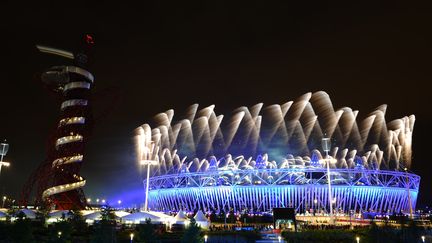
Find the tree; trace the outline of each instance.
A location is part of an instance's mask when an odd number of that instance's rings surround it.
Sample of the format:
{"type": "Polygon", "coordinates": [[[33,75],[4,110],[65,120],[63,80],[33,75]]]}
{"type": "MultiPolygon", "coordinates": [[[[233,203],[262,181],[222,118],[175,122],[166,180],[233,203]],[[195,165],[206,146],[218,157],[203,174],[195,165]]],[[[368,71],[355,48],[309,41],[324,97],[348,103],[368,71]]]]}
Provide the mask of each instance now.
{"type": "Polygon", "coordinates": [[[151,224],[151,220],[152,219],[148,218],[145,220],[145,224],[141,224],[137,227],[138,233],[138,239],[146,243],[150,242],[156,238],[155,235],[155,233],[153,225],[151,224]]]}
{"type": "Polygon", "coordinates": [[[186,229],[183,236],[181,240],[182,243],[187,243],[191,242],[196,243],[200,243],[204,242],[204,240],[201,234],[201,229],[196,223],[195,219],[193,217],[190,221],[190,223],[186,229]]]}
{"type": "Polygon", "coordinates": [[[80,210],[73,210],[69,212],[70,217],[69,218],[69,223],[71,224],[72,228],[72,236],[74,241],[78,241],[82,242],[86,241],[88,232],[88,226],[80,210]]]}
{"type": "Polygon", "coordinates": [[[91,242],[104,243],[112,243],[116,242],[116,224],[115,217],[114,213],[112,209],[108,207],[104,208],[103,208],[101,212],[102,220],[94,225],[94,229],[93,236],[91,240],[91,242]]]}
{"type": "Polygon", "coordinates": [[[50,241],[48,242],[71,242],[72,238],[72,228],[71,224],[67,221],[62,221],[55,223],[52,227],[50,231],[49,238],[50,241]]]}
{"type": "Polygon", "coordinates": [[[17,219],[13,225],[11,229],[10,235],[13,242],[31,242],[34,240],[32,230],[31,224],[30,220],[26,218],[25,214],[23,212],[19,212],[17,216],[17,219]]]}
{"type": "Polygon", "coordinates": [[[102,222],[103,220],[108,221],[115,221],[115,217],[114,210],[110,207],[105,207],[103,208],[102,208],[101,212],[102,222]]]}
{"type": "Polygon", "coordinates": [[[10,222],[0,222],[0,242],[10,242],[10,235],[12,224],[11,226],[10,222]]]}

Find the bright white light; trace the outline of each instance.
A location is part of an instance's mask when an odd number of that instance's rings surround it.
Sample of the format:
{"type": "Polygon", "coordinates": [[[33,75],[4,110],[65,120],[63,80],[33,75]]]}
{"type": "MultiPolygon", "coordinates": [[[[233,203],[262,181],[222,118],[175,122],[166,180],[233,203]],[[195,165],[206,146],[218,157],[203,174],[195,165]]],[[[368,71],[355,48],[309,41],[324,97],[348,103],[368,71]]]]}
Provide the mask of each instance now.
{"type": "Polygon", "coordinates": [[[121,204],[123,202],[120,200],[118,200],[118,204],[121,204]]]}
{"type": "Polygon", "coordinates": [[[1,163],[0,161],[0,166],[10,167],[9,166],[11,165],[9,164],[11,163],[2,161],[1,163]]]}

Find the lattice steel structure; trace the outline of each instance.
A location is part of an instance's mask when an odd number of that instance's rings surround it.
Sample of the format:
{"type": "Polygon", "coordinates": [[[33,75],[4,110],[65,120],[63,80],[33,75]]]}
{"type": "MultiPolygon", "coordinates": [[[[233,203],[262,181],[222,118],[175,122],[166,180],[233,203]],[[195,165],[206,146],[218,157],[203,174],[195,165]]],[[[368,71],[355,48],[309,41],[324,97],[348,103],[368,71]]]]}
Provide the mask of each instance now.
{"type": "MultiPolygon", "coordinates": [[[[197,209],[204,210],[221,210],[226,212],[232,209],[236,212],[246,210],[250,212],[271,212],[273,207],[294,207],[298,213],[313,209],[317,211],[323,210],[327,212],[329,207],[328,190],[326,178],[327,174],[325,169],[319,168],[293,168],[291,169],[268,169],[242,170],[229,172],[213,171],[206,172],[174,174],[152,177],[150,181],[149,205],[150,209],[165,211],[171,210],[176,211],[183,209],[193,211],[197,209]]],[[[332,197],[334,201],[333,206],[335,210],[347,213],[351,210],[358,212],[398,212],[402,211],[409,212],[409,200],[415,206],[418,193],[420,177],[416,175],[402,172],[348,169],[335,169],[331,171],[332,183],[332,197]]]]}
{"type": "Polygon", "coordinates": [[[94,75],[87,70],[88,56],[88,47],[93,44],[92,36],[86,35],[86,49],[80,52],[74,53],[50,47],[42,46],[37,46],[38,50],[42,52],[59,56],[72,60],[73,64],[58,66],[54,66],[43,72],[41,78],[49,89],[56,92],[61,100],[60,109],[61,113],[57,124],[57,128],[54,135],[54,139],[49,150],[47,158],[32,175],[25,185],[20,202],[21,206],[27,206],[33,188],[36,187],[36,204],[41,204],[61,210],[82,209],[86,208],[86,200],[82,188],[85,184],[86,180],[80,176],[79,172],[83,161],[85,144],[91,129],[92,114],[89,106],[91,90],[94,83],[94,75]]]}
{"type": "Polygon", "coordinates": [[[156,116],[152,125],[145,124],[136,129],[137,161],[157,161],[156,165],[151,167],[148,198],[150,209],[163,211],[184,209],[189,210],[241,211],[246,210],[256,212],[270,211],[275,207],[294,207],[299,213],[311,209],[328,212],[330,207],[327,178],[330,178],[333,208],[338,212],[360,212],[371,211],[383,213],[409,212],[415,209],[420,180],[419,176],[408,172],[411,162],[411,139],[415,119],[413,115],[389,122],[385,121],[386,106],[382,105],[360,122],[356,120],[358,112],[346,107],[335,111],[328,95],[324,91],[308,93],[295,100],[281,105],[242,107],[238,109],[225,121],[223,115],[216,115],[213,106],[198,110],[198,105],[193,105],[179,121],[173,123],[174,111],[170,110],[156,116]],[[327,157],[322,156],[320,149],[322,137],[330,137],[332,147],[327,157]],[[326,169],[326,161],[332,161],[329,174],[326,169]]]}

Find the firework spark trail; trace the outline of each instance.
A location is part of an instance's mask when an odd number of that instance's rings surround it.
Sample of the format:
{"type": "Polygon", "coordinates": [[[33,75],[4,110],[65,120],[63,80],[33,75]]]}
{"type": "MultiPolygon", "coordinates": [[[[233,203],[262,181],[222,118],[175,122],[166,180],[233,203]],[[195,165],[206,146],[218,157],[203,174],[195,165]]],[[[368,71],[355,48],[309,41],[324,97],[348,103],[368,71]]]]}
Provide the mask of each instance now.
{"type": "Polygon", "coordinates": [[[173,123],[174,111],[169,110],[154,117],[155,129],[146,124],[137,129],[135,138],[138,161],[151,156],[159,160],[159,166],[153,174],[176,173],[183,171],[205,171],[212,168],[254,168],[257,163],[256,157],[260,155],[266,168],[286,168],[292,166],[310,166],[312,158],[323,159],[319,151],[321,138],[325,135],[331,138],[333,147],[329,154],[338,161],[333,167],[342,168],[352,168],[359,165],[372,169],[398,169],[403,166],[409,167],[411,163],[412,132],[414,127],[415,117],[412,115],[386,123],[385,116],[387,106],[382,104],[361,121],[357,121],[359,111],[346,107],[335,110],[327,93],[320,91],[313,93],[307,93],[296,100],[280,105],[276,104],[265,107],[260,103],[251,107],[240,107],[227,119],[215,113],[213,105],[200,109],[196,103],[189,107],[183,119],[173,123]],[[149,151],[150,146],[155,146],[151,155],[142,152],[149,151]]]}

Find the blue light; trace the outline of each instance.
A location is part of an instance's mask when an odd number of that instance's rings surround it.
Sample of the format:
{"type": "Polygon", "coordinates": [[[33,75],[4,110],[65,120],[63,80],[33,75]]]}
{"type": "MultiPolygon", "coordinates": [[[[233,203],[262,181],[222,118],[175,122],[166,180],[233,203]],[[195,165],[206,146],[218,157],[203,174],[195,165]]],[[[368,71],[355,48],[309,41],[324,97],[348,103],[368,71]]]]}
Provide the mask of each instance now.
{"type": "Polygon", "coordinates": [[[317,154],[315,153],[313,153],[311,159],[311,165],[314,166],[318,166],[319,164],[320,159],[319,158],[317,154]]]}
{"type": "Polygon", "coordinates": [[[265,164],[266,166],[265,162],[267,161],[264,160],[262,155],[260,154],[259,154],[256,159],[256,168],[261,169],[261,168],[265,168],[265,164]]]}
{"type": "MultiPolygon", "coordinates": [[[[151,209],[163,211],[167,209],[172,210],[186,209],[188,211],[202,210],[206,211],[211,210],[225,211],[233,209],[235,213],[245,210],[257,212],[269,212],[275,207],[294,207],[297,212],[304,212],[318,205],[313,200],[320,199],[320,210],[327,211],[329,207],[327,198],[328,194],[327,180],[325,175],[326,170],[320,167],[302,168],[277,168],[271,169],[265,168],[259,169],[232,170],[230,169],[174,174],[153,177],[149,180],[152,187],[149,193],[149,205],[151,209]]],[[[332,194],[336,201],[334,208],[348,214],[350,211],[361,212],[371,211],[378,212],[408,212],[410,203],[415,211],[420,179],[417,175],[403,172],[371,170],[365,168],[361,170],[355,169],[332,169],[332,194]],[[406,181],[407,175],[411,182],[409,186],[403,183],[397,183],[406,181]]],[[[260,155],[257,159],[257,165],[262,166],[266,161],[265,157],[260,155]]],[[[312,161],[317,161],[315,156],[312,161]]]]}

